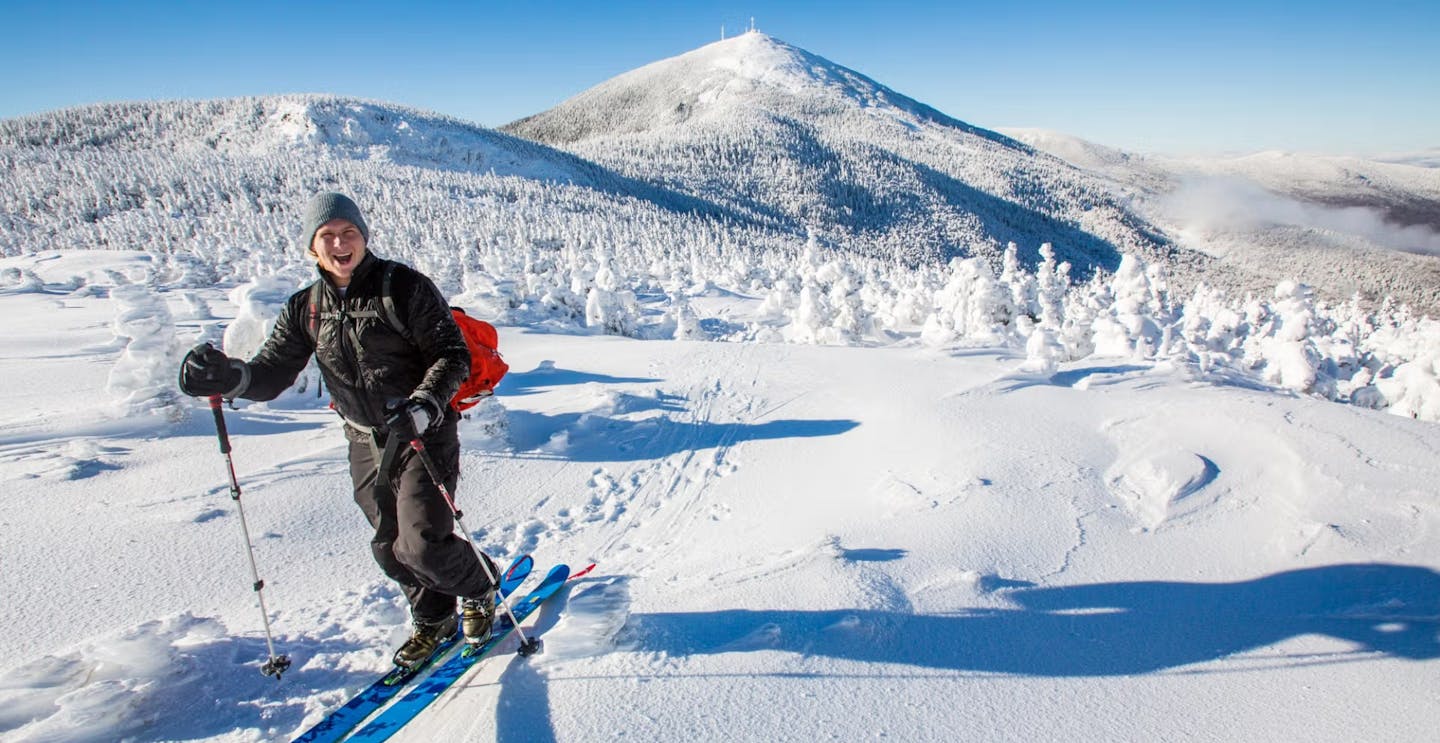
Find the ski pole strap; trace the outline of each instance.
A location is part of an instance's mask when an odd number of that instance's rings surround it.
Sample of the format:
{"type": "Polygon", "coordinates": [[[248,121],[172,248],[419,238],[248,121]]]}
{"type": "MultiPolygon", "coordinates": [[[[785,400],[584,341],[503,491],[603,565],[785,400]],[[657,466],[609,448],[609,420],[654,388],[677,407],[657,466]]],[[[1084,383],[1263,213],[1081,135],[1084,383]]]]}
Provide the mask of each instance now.
{"type": "Polygon", "coordinates": [[[401,449],[406,444],[399,437],[388,433],[382,433],[377,429],[371,429],[371,443],[372,453],[376,462],[376,488],[383,488],[387,491],[393,491],[391,480],[401,449]]]}

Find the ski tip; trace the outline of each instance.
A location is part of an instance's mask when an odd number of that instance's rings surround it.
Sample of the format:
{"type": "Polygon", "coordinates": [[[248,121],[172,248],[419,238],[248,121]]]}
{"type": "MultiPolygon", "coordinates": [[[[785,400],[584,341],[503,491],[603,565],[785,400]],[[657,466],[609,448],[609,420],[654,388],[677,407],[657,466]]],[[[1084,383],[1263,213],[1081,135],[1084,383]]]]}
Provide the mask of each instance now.
{"type": "Polygon", "coordinates": [[[596,567],[597,563],[590,563],[588,566],[570,575],[568,580],[574,580],[588,574],[596,567]]]}

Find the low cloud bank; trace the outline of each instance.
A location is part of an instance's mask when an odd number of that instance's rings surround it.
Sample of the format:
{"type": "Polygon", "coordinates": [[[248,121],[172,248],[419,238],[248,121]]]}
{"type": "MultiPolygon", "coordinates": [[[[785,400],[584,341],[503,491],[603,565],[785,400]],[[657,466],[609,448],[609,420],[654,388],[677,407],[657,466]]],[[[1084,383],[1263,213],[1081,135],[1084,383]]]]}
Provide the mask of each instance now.
{"type": "Polygon", "coordinates": [[[1335,207],[1302,201],[1273,193],[1246,179],[1235,177],[1207,177],[1188,180],[1161,201],[1159,208],[1172,219],[1188,228],[1209,231],[1247,231],[1279,226],[1291,226],[1318,229],[1362,237],[1382,247],[1413,253],[1440,255],[1440,233],[1423,225],[1401,226],[1387,221],[1380,210],[1367,207],[1335,207]]]}

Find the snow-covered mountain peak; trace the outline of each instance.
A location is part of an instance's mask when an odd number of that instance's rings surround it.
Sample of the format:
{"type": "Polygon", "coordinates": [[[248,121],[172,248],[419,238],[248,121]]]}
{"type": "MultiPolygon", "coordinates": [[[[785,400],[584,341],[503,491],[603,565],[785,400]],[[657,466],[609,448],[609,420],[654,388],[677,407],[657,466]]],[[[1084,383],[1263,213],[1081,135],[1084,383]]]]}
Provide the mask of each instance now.
{"type": "Polygon", "coordinates": [[[727,70],[739,77],[756,81],[775,80],[787,77],[798,77],[807,75],[806,59],[807,53],[780,40],[758,31],[753,31],[706,45],[674,59],[677,62],[684,60],[699,64],[707,64],[719,70],[727,70]]]}
{"type": "Polygon", "coordinates": [[[756,117],[808,118],[826,115],[846,115],[862,109],[916,126],[923,121],[938,122],[1011,145],[1017,144],[992,132],[976,129],[896,92],[859,73],[763,33],[752,31],[623,73],[577,95],[550,110],[504,127],[551,144],[575,143],[595,137],[662,130],[676,125],[717,122],[719,126],[756,117]]]}
{"type": "Polygon", "coordinates": [[[674,59],[668,67],[691,73],[708,66],[712,74],[703,79],[717,85],[708,92],[716,101],[726,93],[748,95],[765,88],[796,94],[838,93],[852,98],[873,100],[882,97],[885,89],[874,81],[823,58],[758,31],[752,31],[732,38],[716,42],[674,59]]]}

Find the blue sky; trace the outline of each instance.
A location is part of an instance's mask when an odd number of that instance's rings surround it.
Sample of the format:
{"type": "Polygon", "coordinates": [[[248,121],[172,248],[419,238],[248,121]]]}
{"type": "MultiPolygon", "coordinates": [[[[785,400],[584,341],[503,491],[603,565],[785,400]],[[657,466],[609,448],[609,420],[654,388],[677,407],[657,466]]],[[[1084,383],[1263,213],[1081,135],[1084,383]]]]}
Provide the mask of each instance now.
{"type": "Polygon", "coordinates": [[[1440,2],[1242,2],[1047,2],[694,2],[347,2],[56,2],[0,1],[0,118],[95,102],[313,92],[342,94],[405,104],[495,126],[547,108],[618,73],[694,49],[744,27],[753,15],[760,30],[857,71],[957,118],[982,127],[1030,126],[1051,129],[1132,150],[1211,153],[1279,149],[1342,153],[1402,152],[1440,147],[1440,2]]]}

